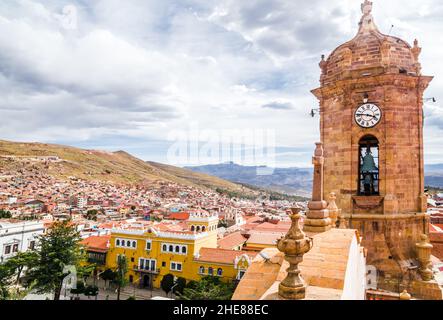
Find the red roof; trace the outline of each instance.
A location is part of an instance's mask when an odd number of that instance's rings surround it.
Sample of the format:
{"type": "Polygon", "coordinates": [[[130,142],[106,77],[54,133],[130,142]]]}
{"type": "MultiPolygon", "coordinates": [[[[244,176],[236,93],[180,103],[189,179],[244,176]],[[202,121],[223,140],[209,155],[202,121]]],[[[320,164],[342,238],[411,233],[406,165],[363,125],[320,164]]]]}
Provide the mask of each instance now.
{"type": "Polygon", "coordinates": [[[267,222],[265,222],[254,228],[254,231],[259,231],[276,232],[280,232],[285,233],[289,231],[291,224],[289,223],[285,224],[285,223],[274,224],[267,222]]]}
{"type": "Polygon", "coordinates": [[[190,214],[187,212],[176,212],[178,213],[173,213],[169,214],[168,219],[173,220],[188,220],[190,214]]]}
{"type": "Polygon", "coordinates": [[[251,259],[255,257],[257,253],[256,252],[242,251],[231,250],[218,248],[201,248],[199,254],[199,258],[196,258],[197,261],[230,264],[234,264],[235,258],[241,256],[245,254],[249,256],[251,259]]]}
{"type": "Polygon", "coordinates": [[[226,249],[232,249],[239,246],[244,244],[245,243],[247,239],[239,232],[235,232],[231,234],[230,234],[219,240],[218,239],[218,244],[219,248],[226,249]]]}
{"type": "Polygon", "coordinates": [[[86,246],[88,250],[92,251],[103,252],[107,252],[109,247],[109,241],[111,237],[110,235],[107,235],[103,236],[91,236],[85,239],[80,242],[81,244],[86,246]]]}
{"type": "Polygon", "coordinates": [[[439,224],[429,224],[429,231],[432,233],[442,233],[443,231],[443,225],[439,224]]]}

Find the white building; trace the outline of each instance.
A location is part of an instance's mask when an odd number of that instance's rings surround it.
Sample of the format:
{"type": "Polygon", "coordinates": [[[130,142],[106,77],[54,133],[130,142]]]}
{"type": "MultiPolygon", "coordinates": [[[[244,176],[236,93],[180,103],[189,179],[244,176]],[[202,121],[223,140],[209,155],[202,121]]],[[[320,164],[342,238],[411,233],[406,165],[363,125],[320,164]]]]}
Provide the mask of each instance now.
{"type": "Polygon", "coordinates": [[[26,251],[29,249],[34,249],[37,244],[38,236],[43,234],[44,230],[44,224],[39,221],[23,221],[3,219],[0,222],[0,263],[20,252],[26,251]]]}

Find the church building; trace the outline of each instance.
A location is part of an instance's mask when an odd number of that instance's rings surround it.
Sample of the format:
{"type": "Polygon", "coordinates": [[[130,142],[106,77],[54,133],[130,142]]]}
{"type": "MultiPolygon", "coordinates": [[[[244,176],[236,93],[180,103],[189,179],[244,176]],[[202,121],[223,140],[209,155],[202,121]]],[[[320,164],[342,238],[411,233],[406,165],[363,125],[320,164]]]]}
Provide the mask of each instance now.
{"type": "MultiPolygon", "coordinates": [[[[313,251],[321,252],[330,245],[315,239],[327,238],[340,244],[343,240],[332,236],[331,231],[338,227],[357,231],[358,244],[354,249],[364,248],[366,264],[366,289],[370,289],[399,294],[406,290],[412,297],[420,299],[442,299],[442,290],[434,279],[430,254],[432,246],[429,242],[429,216],[427,212],[427,199],[424,192],[423,127],[423,94],[433,78],[422,74],[419,59],[421,51],[417,40],[411,45],[399,38],[381,33],[377,27],[372,15],[373,3],[367,0],[361,5],[362,14],[357,35],[334,50],[326,60],[323,55],[320,64],[321,74],[319,87],[311,92],[320,100],[320,141],[317,145],[313,159],[314,169],[314,186],[303,227],[304,235],[294,227],[282,241],[280,248],[290,265],[286,279],[279,284],[279,297],[287,299],[308,298],[310,284],[308,280],[307,290],[301,288],[302,280],[298,279],[298,263],[300,263],[301,275],[309,277],[310,272],[302,258],[303,253],[311,260],[313,251]],[[300,251],[288,250],[291,241],[308,247],[300,251]],[[313,238],[313,248],[306,245],[313,238]]],[[[345,279],[340,298],[361,296],[361,286],[353,284],[358,293],[346,292],[345,279]]],[[[241,300],[242,283],[246,284],[248,277],[247,272],[235,296],[241,300]]],[[[346,273],[362,276],[360,270],[347,270],[346,273]]],[[[347,268],[356,268],[356,264],[347,263],[347,268]]],[[[276,283],[282,280],[282,274],[275,278],[276,283]]],[[[320,287],[328,287],[329,283],[325,280],[320,287]]],[[[353,280],[359,283],[361,279],[354,276],[353,280]]],[[[347,256],[358,256],[351,252],[347,252],[347,256]]],[[[257,257],[257,265],[264,262],[257,257]]],[[[266,296],[272,298],[272,289],[266,296]]],[[[253,262],[250,271],[256,269],[253,262]]]]}

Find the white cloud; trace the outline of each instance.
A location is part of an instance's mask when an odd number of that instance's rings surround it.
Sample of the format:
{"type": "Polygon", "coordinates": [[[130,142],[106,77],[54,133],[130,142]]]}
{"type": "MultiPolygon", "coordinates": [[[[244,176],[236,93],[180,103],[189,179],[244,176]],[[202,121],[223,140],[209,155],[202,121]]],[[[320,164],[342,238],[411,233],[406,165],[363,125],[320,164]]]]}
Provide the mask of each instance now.
{"type": "MultiPolygon", "coordinates": [[[[218,130],[242,128],[266,128],[275,130],[278,145],[309,150],[318,138],[318,119],[309,118],[309,110],[318,106],[310,90],[318,86],[320,57],[354,36],[360,16],[360,2],[353,0],[325,1],[254,0],[248,1],[224,0],[213,1],[199,0],[147,0],[58,1],[16,0],[0,3],[0,116],[8,120],[0,126],[0,137],[7,139],[57,142],[64,141],[79,145],[87,143],[102,146],[111,141],[121,141],[121,149],[135,141],[145,147],[146,152],[140,152],[146,159],[162,157],[150,154],[149,141],[166,140],[170,130],[186,130],[191,123],[198,123],[200,128],[218,130]],[[72,4],[76,7],[77,29],[66,29],[60,19],[64,5],[72,4]]],[[[388,32],[391,24],[395,25],[392,33],[410,41],[418,37],[423,48],[422,59],[424,73],[437,75],[443,68],[440,54],[443,5],[436,0],[408,1],[374,2],[374,14],[381,31],[388,32]]],[[[443,119],[438,107],[427,108],[426,149],[434,161],[442,155],[435,137],[441,136],[443,119]]],[[[438,97],[443,88],[443,79],[437,76],[426,95],[438,97]]],[[[294,163],[310,162],[310,154],[294,159],[294,163]]]]}

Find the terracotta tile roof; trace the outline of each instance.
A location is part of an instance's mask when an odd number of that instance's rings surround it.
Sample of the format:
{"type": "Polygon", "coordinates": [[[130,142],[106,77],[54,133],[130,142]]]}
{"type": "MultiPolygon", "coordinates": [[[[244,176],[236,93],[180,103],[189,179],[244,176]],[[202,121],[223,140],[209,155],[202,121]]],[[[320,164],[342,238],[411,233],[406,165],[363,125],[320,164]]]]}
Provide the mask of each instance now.
{"type": "Polygon", "coordinates": [[[239,232],[235,232],[231,234],[230,234],[219,240],[218,239],[218,244],[219,248],[226,249],[232,249],[241,245],[245,243],[247,239],[239,232]]]}
{"type": "MultiPolygon", "coordinates": [[[[347,229],[332,229],[329,231],[314,235],[314,245],[311,251],[304,255],[303,262],[299,265],[303,278],[308,285],[308,290],[310,286],[326,289],[331,289],[338,294],[344,287],[347,267],[352,241],[358,240],[355,230],[347,229]]],[[[284,259],[284,254],[279,252],[277,248],[268,248],[263,250],[271,259],[267,262],[262,256],[257,255],[239,284],[232,299],[235,300],[258,300],[272,287],[278,282],[282,280],[286,277],[286,270],[289,265],[284,259]]],[[[307,299],[315,299],[315,296],[307,296],[307,299]]],[[[362,250],[360,246],[357,250],[362,250]]]]}
{"type": "Polygon", "coordinates": [[[429,231],[432,233],[443,233],[443,225],[439,224],[430,224],[429,227],[429,231]]]}
{"type": "Polygon", "coordinates": [[[245,219],[247,223],[254,223],[262,220],[262,218],[257,216],[245,216],[245,219]]]}
{"type": "Polygon", "coordinates": [[[187,224],[183,222],[177,223],[168,223],[164,221],[155,225],[154,228],[159,231],[172,232],[180,232],[189,231],[188,228],[187,224]]]}
{"type": "Polygon", "coordinates": [[[247,243],[247,245],[253,244],[272,245],[276,245],[277,240],[281,238],[285,233],[258,232],[252,232],[250,236],[246,243],[247,243]]]}
{"type": "Polygon", "coordinates": [[[254,228],[255,231],[262,231],[281,232],[286,233],[288,232],[291,225],[290,223],[287,224],[283,223],[275,224],[267,222],[265,222],[261,224],[254,228]]]}
{"type": "Polygon", "coordinates": [[[79,243],[86,246],[88,250],[92,251],[103,252],[107,252],[109,248],[109,241],[111,237],[110,235],[107,235],[103,236],[91,236],[83,240],[79,243]]]}
{"type": "Polygon", "coordinates": [[[234,264],[235,258],[244,254],[248,255],[252,259],[258,254],[254,252],[239,251],[223,249],[219,248],[201,248],[199,253],[199,257],[194,259],[197,261],[211,262],[215,263],[234,264]]]}
{"type": "Polygon", "coordinates": [[[187,220],[189,219],[190,213],[188,212],[176,212],[178,213],[173,213],[169,214],[168,219],[173,220],[187,220]]]}

